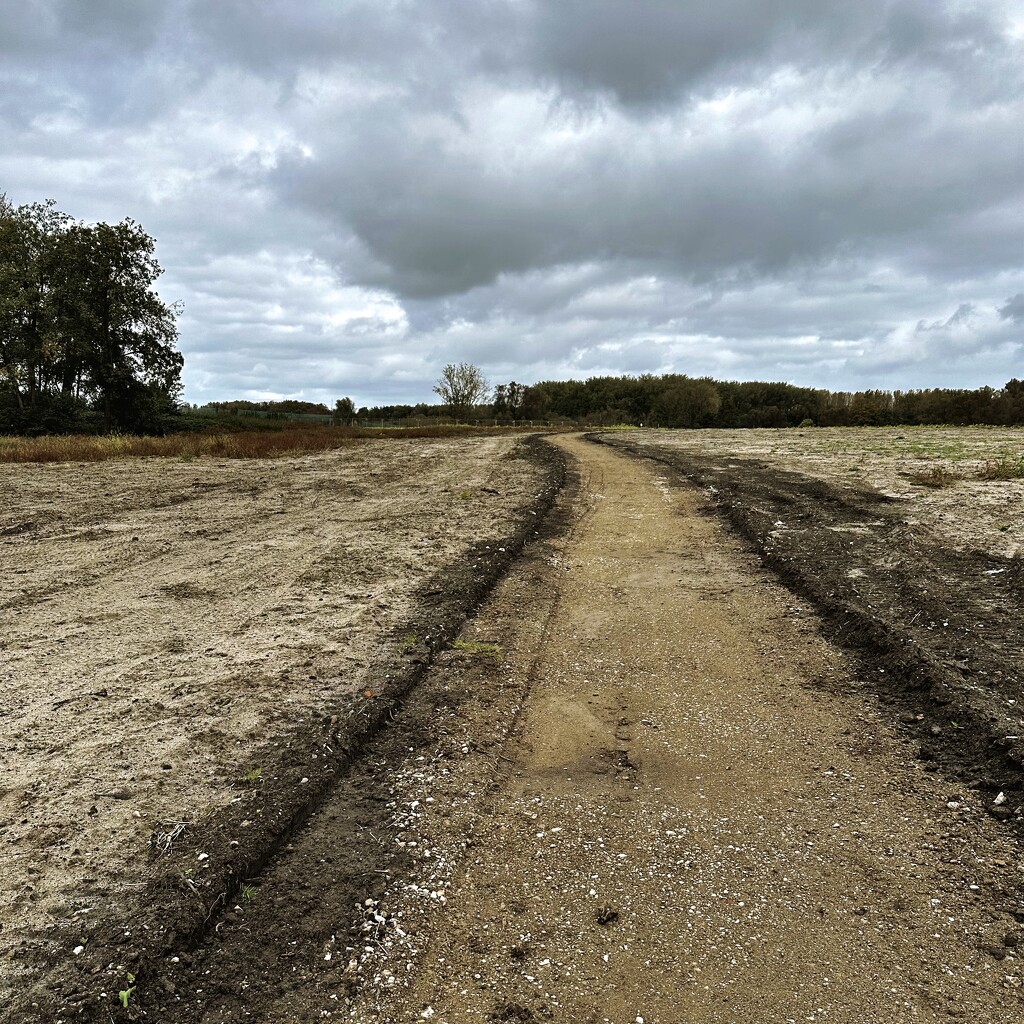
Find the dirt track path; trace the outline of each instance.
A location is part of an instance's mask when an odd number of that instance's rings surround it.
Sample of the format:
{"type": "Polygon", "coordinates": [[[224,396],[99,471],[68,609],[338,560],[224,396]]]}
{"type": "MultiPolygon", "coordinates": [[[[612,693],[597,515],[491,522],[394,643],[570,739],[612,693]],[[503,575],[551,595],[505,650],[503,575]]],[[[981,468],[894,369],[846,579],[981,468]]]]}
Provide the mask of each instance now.
{"type": "MultiPolygon", "coordinates": [[[[557,593],[538,647],[507,652],[505,675],[530,674],[531,694],[485,801],[455,801],[402,831],[406,845],[419,832],[443,849],[443,834],[472,836],[453,882],[419,930],[421,950],[392,988],[365,989],[351,1012],[355,1020],[635,1022],[907,1022],[969,1017],[994,1024],[1022,1019],[1021,968],[1013,947],[1020,930],[1010,913],[1022,877],[1011,838],[938,775],[926,772],[884,722],[874,698],[859,690],[843,657],[820,637],[809,611],[774,584],[702,508],[698,492],[671,489],[652,467],[572,437],[557,441],[579,463],[583,511],[556,558],[557,593]]],[[[486,638],[493,609],[484,608],[473,632],[486,638]]]]}

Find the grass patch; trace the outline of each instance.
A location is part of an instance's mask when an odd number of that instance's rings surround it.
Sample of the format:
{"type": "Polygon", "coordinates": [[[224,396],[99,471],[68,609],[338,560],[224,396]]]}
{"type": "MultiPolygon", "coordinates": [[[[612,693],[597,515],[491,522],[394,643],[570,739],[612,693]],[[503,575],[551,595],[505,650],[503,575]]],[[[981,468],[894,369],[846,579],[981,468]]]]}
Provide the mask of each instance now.
{"type": "Polygon", "coordinates": [[[404,635],[400,644],[400,648],[403,653],[409,653],[417,649],[422,642],[422,638],[415,632],[409,632],[404,635]]]}
{"type": "Polygon", "coordinates": [[[96,462],[139,457],[174,458],[187,462],[203,457],[239,459],[264,458],[345,448],[366,439],[447,438],[531,432],[531,428],[450,426],[368,429],[361,428],[305,427],[262,432],[221,432],[205,434],[186,433],[157,437],[129,435],[94,436],[90,435],[56,435],[31,438],[0,435],[0,463],[43,463],[96,462]]]}
{"type": "Polygon", "coordinates": [[[453,650],[466,654],[476,656],[490,657],[496,660],[502,660],[502,651],[500,646],[496,644],[469,640],[456,640],[451,645],[453,650]]]}
{"type": "Polygon", "coordinates": [[[1019,479],[1024,479],[1024,457],[1015,457],[1008,455],[1003,455],[999,459],[987,461],[979,474],[979,479],[991,481],[995,480],[1004,481],[1019,479]]]}

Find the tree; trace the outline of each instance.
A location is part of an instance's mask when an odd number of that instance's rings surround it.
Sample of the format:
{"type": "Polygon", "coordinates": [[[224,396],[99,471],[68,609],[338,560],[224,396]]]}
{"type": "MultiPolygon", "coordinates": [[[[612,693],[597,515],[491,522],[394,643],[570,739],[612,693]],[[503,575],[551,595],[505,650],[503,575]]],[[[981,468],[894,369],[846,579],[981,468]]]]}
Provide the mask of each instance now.
{"type": "Polygon", "coordinates": [[[461,362],[457,365],[447,364],[433,390],[451,410],[453,417],[458,420],[468,419],[473,407],[487,401],[490,391],[490,386],[479,368],[466,362],[461,362]]]}
{"type": "Polygon", "coordinates": [[[523,385],[511,380],[508,384],[498,385],[494,390],[493,400],[495,416],[501,418],[508,418],[514,420],[521,418],[527,388],[523,385]]]}
{"type": "Polygon", "coordinates": [[[332,415],[334,423],[337,425],[350,426],[356,418],[356,409],[352,399],[347,396],[336,401],[335,408],[332,415]]]}
{"type": "Polygon", "coordinates": [[[695,380],[683,377],[673,377],[670,386],[661,392],[654,401],[651,414],[660,425],[671,427],[698,427],[708,425],[720,410],[721,402],[717,389],[711,381],[704,379],[695,380]]]}
{"type": "Polygon", "coordinates": [[[50,202],[13,208],[0,202],[0,414],[21,429],[67,429],[88,405],[101,414],[105,430],[115,427],[134,430],[159,430],[161,416],[175,408],[183,360],[175,348],[177,306],[164,303],[152,287],[162,271],[154,256],[155,242],[135,221],[89,225],[74,221],[50,202]]]}

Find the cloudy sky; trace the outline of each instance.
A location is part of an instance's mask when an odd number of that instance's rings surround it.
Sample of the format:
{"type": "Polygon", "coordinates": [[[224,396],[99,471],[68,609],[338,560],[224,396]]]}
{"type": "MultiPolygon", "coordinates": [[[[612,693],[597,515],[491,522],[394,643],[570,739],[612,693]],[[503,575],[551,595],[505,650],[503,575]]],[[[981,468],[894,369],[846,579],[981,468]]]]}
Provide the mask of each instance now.
{"type": "Polygon", "coordinates": [[[431,400],[430,387],[444,362],[473,361],[495,382],[650,372],[780,380],[833,388],[999,385],[1024,373],[1024,0],[184,0],[22,0],[0,5],[0,187],[15,204],[46,198],[85,221],[136,218],[158,241],[162,297],[185,303],[180,325],[187,399],[299,397],[330,402],[347,393],[360,404],[431,400]]]}

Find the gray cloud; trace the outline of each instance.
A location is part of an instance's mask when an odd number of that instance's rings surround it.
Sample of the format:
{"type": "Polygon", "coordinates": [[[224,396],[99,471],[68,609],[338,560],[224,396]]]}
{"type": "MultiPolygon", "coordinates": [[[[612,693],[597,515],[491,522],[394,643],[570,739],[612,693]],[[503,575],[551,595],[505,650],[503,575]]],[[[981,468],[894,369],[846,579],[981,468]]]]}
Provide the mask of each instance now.
{"type": "Polygon", "coordinates": [[[498,378],[657,370],[790,379],[835,387],[999,383],[1019,365],[1024,207],[1019,126],[1024,116],[1024,4],[923,0],[698,0],[357,0],[308,3],[178,0],[31,0],[0,9],[0,185],[18,202],[51,196],[72,213],[90,219],[135,216],[156,236],[167,273],[161,292],[187,303],[181,331],[190,399],[252,392],[323,396],[344,390],[362,401],[425,399],[440,363],[470,357],[498,378]]]}
{"type": "Polygon", "coordinates": [[[1024,322],[1024,292],[1015,295],[1008,299],[1003,306],[999,307],[999,314],[1002,319],[1017,322],[1024,322]]]}

